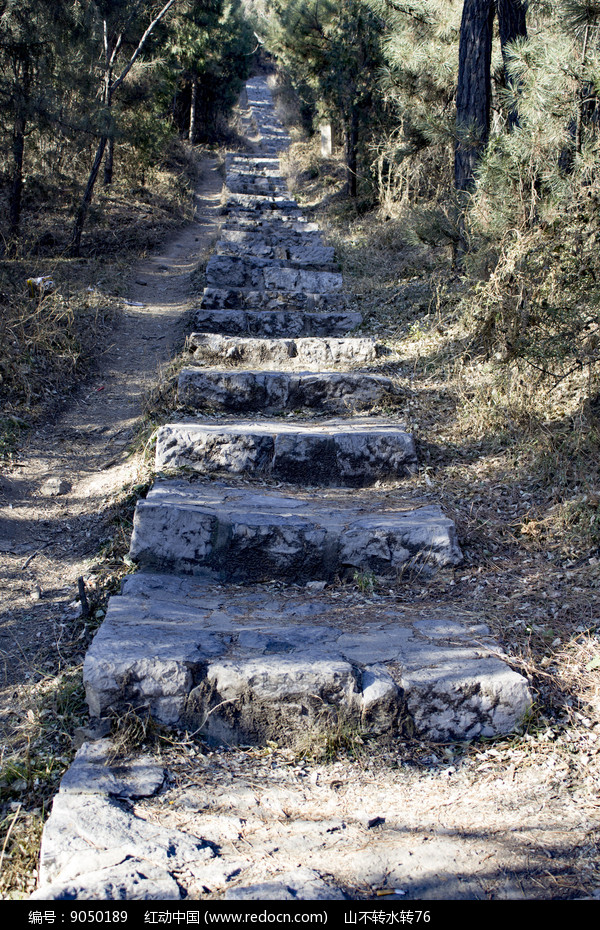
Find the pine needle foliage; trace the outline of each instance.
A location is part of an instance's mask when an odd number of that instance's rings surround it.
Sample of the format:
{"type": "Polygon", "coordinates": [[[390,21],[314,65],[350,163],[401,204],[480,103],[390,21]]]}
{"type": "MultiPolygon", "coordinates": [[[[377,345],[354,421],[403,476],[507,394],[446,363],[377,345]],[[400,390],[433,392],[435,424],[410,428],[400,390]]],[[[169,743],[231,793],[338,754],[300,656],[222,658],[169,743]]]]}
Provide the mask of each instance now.
{"type": "Polygon", "coordinates": [[[600,239],[600,145],[596,93],[600,82],[599,3],[568,1],[538,12],[531,38],[515,44],[507,51],[506,65],[511,81],[504,93],[505,102],[518,108],[519,120],[512,132],[494,135],[478,171],[478,181],[468,219],[472,250],[466,269],[475,276],[492,271],[471,302],[484,346],[504,358],[520,360],[556,383],[575,369],[585,367],[590,373],[590,391],[594,390],[594,373],[600,359],[598,348],[600,329],[600,260],[597,246],[600,239]]]}

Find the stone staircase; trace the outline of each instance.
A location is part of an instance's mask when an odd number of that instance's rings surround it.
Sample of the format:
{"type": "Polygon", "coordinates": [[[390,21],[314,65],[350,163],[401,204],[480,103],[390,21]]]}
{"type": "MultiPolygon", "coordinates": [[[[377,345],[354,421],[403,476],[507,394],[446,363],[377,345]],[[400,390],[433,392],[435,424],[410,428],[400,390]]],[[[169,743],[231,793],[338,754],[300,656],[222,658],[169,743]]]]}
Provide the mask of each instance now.
{"type": "MultiPolygon", "coordinates": [[[[396,397],[393,380],[369,369],[386,350],[369,338],[351,334],[361,317],[349,310],[332,252],[289,195],[279,171],[278,153],[290,142],[276,118],[265,80],[257,77],[247,84],[246,129],[261,139],[258,153],[230,155],[227,160],[227,217],[216,252],[208,264],[205,290],[177,391],[189,415],[159,430],[155,464],[162,475],[136,509],[130,555],[138,570],[109,603],[107,615],[85,658],[84,679],[93,727],[133,708],[165,725],[187,728],[210,742],[231,745],[264,744],[271,739],[287,746],[343,726],[370,736],[463,740],[511,732],[532,704],[526,681],[509,667],[486,625],[471,617],[410,609],[392,597],[372,598],[368,606],[340,582],[349,579],[365,585],[460,564],[461,554],[454,525],[435,505],[403,498],[401,481],[418,467],[414,441],[394,419],[373,415],[373,408],[396,397]]],[[[112,856],[81,864],[88,807],[74,800],[89,789],[73,773],[66,778],[44,833],[38,897],[95,896],[97,887],[84,874],[99,869],[104,896],[165,897],[167,865],[154,863],[162,879],[115,881],[112,856]]],[[[192,854],[182,840],[185,855],[210,865],[209,849],[196,845],[192,854]]],[[[71,771],[86,772],[92,748],[84,746],[71,771]]],[[[101,790],[106,798],[125,795],[121,787],[101,790]]]]}

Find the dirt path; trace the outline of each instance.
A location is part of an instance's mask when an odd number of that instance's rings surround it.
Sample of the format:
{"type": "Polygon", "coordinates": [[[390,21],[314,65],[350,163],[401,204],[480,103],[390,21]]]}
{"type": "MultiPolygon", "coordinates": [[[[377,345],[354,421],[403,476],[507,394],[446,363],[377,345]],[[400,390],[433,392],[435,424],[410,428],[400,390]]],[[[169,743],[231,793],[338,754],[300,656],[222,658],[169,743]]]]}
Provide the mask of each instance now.
{"type": "Polygon", "coordinates": [[[2,587],[0,614],[0,733],[14,721],[16,688],[55,665],[70,605],[77,595],[77,579],[89,572],[89,560],[108,535],[104,514],[112,496],[136,482],[141,464],[141,454],[130,455],[128,450],[142,416],[144,396],[156,381],[159,370],[182,347],[192,298],[190,277],[203,255],[211,251],[218,233],[222,179],[218,160],[206,160],[196,195],[196,220],[167,241],[160,251],[131,270],[124,310],[114,333],[114,339],[92,378],[80,386],[60,415],[28,434],[15,465],[0,477],[0,583],[2,587]],[[64,481],[65,493],[52,493],[47,480],[64,481]]]}

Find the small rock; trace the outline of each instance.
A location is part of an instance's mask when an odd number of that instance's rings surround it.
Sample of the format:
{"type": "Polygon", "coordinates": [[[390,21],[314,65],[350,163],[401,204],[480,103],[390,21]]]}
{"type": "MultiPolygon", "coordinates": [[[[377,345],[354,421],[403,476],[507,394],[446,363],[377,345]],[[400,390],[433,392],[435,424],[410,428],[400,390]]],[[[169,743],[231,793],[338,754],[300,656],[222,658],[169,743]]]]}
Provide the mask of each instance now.
{"type": "Polygon", "coordinates": [[[71,484],[66,479],[55,477],[46,480],[40,489],[40,494],[47,497],[63,495],[68,493],[71,489],[71,484]]]}
{"type": "Polygon", "coordinates": [[[382,826],[385,822],[385,817],[378,816],[367,821],[367,828],[372,829],[382,826]]]}

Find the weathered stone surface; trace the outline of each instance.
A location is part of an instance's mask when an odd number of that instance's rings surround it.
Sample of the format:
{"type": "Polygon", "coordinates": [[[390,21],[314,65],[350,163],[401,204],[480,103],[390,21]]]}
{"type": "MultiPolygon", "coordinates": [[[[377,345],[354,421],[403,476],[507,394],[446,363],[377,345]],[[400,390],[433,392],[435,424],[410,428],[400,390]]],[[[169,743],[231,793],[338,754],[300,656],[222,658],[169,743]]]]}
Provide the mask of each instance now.
{"type": "Polygon", "coordinates": [[[60,791],[77,794],[104,794],[116,797],[138,798],[151,796],[159,790],[164,780],[164,770],[154,757],[142,754],[136,758],[134,764],[130,765],[112,759],[113,743],[109,738],[92,742],[85,742],[78,751],[74,761],[62,779],[60,791]]]}
{"type": "Polygon", "coordinates": [[[248,311],[232,309],[200,309],[195,312],[195,323],[205,333],[218,333],[232,335],[251,335],[263,337],[340,336],[351,331],[361,324],[362,316],[355,312],[327,312],[329,313],[266,310],[262,311],[248,311]]]}
{"type": "Polygon", "coordinates": [[[249,213],[268,214],[275,210],[281,216],[300,216],[301,212],[297,202],[286,193],[278,194],[247,194],[231,192],[228,197],[225,209],[239,213],[249,213]]]}
{"type": "Polygon", "coordinates": [[[290,311],[303,312],[343,312],[346,308],[347,299],[345,295],[336,291],[324,293],[312,293],[307,290],[295,291],[285,290],[256,290],[231,287],[224,288],[206,287],[202,299],[202,309],[221,309],[290,311]]]}
{"type": "Polygon", "coordinates": [[[228,190],[233,193],[269,195],[272,194],[282,194],[286,192],[286,185],[282,178],[273,170],[268,172],[256,173],[249,173],[231,169],[227,171],[226,180],[226,185],[228,190]]]}
{"type": "Polygon", "coordinates": [[[166,481],[158,482],[136,508],[130,554],[133,560],[146,568],[250,581],[277,578],[293,581],[328,580],[339,574],[370,570],[383,575],[396,572],[410,560],[411,564],[452,565],[462,560],[454,525],[437,507],[427,506],[414,510],[401,510],[374,496],[353,497],[351,503],[340,502],[338,496],[321,491],[318,501],[274,492],[259,494],[243,488],[166,481]]]}
{"type": "Polygon", "coordinates": [[[233,412],[256,412],[272,413],[303,408],[333,413],[369,409],[382,400],[386,395],[395,393],[390,379],[383,376],[352,372],[297,372],[253,370],[221,370],[205,368],[182,369],[178,382],[178,396],[181,403],[195,408],[211,407],[233,412]]]}
{"type": "Polygon", "coordinates": [[[305,217],[298,215],[289,218],[279,214],[272,214],[267,217],[258,217],[242,214],[228,216],[225,232],[232,231],[244,232],[253,234],[262,234],[279,238],[299,234],[303,236],[310,234],[320,235],[318,224],[307,221],[305,217]]]}
{"type": "Polygon", "coordinates": [[[182,723],[199,730],[206,738],[229,743],[277,740],[288,744],[341,723],[370,734],[415,732],[438,741],[496,735],[514,730],[532,704],[526,679],[509,669],[485,624],[475,619],[432,614],[381,599],[365,603],[350,595],[324,591],[307,599],[304,594],[277,596],[260,589],[233,589],[210,585],[188,578],[140,573],[125,579],[123,595],[110,600],[107,616],[85,660],[84,677],[91,714],[100,717],[129,705],[146,708],[164,724],[182,723]]]}
{"type": "Polygon", "coordinates": [[[255,476],[262,475],[305,485],[346,486],[358,487],[409,474],[416,466],[416,454],[412,438],[397,427],[377,421],[363,420],[338,420],[312,425],[275,421],[220,423],[181,423],[164,426],[159,430],[156,447],[156,469],[189,468],[200,473],[223,471],[232,474],[249,473],[255,476]]]}
{"type": "Polygon", "coordinates": [[[233,229],[224,229],[218,248],[220,254],[236,256],[253,256],[266,259],[272,259],[288,261],[302,267],[311,267],[334,271],[335,256],[333,247],[323,245],[320,236],[314,233],[296,233],[280,234],[263,232],[262,234],[248,231],[233,229]]]}
{"type": "Polygon", "coordinates": [[[364,337],[344,338],[324,337],[318,338],[312,337],[280,339],[236,338],[218,334],[192,333],[187,342],[195,360],[204,361],[226,360],[231,363],[253,366],[284,366],[288,369],[295,367],[309,371],[318,371],[336,366],[366,364],[374,361],[378,354],[378,347],[372,338],[364,337]]]}
{"type": "Polygon", "coordinates": [[[303,290],[312,293],[323,293],[342,290],[342,274],[329,271],[320,271],[294,267],[293,263],[274,259],[222,254],[214,254],[206,267],[206,279],[208,287],[242,288],[287,291],[303,290]]]}
{"type": "Polygon", "coordinates": [[[52,812],[44,830],[40,858],[40,886],[34,895],[34,899],[101,899],[112,900],[180,898],[180,891],[172,873],[189,863],[204,863],[209,870],[215,854],[206,842],[176,830],[168,830],[156,824],[141,820],[124,808],[120,803],[101,794],[79,794],[60,792],[54,800],[52,812]]]}
{"type": "Polygon", "coordinates": [[[66,479],[58,477],[50,477],[40,486],[40,494],[47,497],[56,496],[60,496],[69,493],[71,489],[71,483],[66,479]]]}
{"type": "MultiPolygon", "coordinates": [[[[69,877],[58,875],[56,881],[41,884],[32,896],[31,900],[113,901],[142,900],[146,901],[181,900],[181,894],[177,881],[166,870],[130,856],[125,861],[111,862],[104,867],[94,868],[92,864],[88,864],[85,871],[69,877]]],[[[105,858],[98,856],[105,863],[105,858]]]]}
{"type": "Polygon", "coordinates": [[[263,272],[265,290],[290,291],[299,291],[317,294],[322,294],[332,291],[340,291],[343,285],[342,275],[337,273],[312,271],[287,267],[280,267],[273,264],[264,268],[263,272]]]}
{"type": "Polygon", "coordinates": [[[222,899],[230,901],[259,900],[345,900],[345,896],[341,890],[325,882],[315,870],[300,868],[292,872],[282,873],[274,877],[271,881],[250,885],[236,887],[225,892],[222,899]]]}

